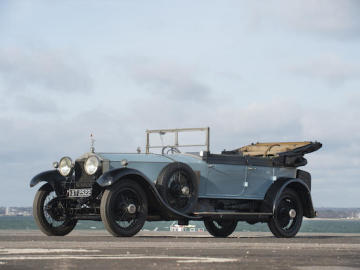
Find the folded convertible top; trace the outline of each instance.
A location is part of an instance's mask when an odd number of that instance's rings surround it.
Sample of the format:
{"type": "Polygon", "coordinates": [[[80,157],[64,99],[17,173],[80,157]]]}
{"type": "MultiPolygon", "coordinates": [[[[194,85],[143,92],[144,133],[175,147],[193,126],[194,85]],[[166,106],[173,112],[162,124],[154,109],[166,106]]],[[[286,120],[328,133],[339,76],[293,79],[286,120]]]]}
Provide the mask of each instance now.
{"type": "Polygon", "coordinates": [[[275,166],[283,166],[294,167],[303,166],[307,164],[307,160],[303,157],[304,155],[315,151],[321,148],[322,144],[318,142],[283,142],[261,143],[255,143],[234,150],[228,151],[223,151],[222,154],[224,157],[229,155],[234,157],[236,156],[241,157],[248,163],[259,163],[275,166]]]}
{"type": "Polygon", "coordinates": [[[245,156],[261,156],[265,157],[270,156],[278,156],[285,155],[289,156],[294,155],[302,155],[313,152],[321,148],[322,144],[318,142],[273,142],[271,143],[260,143],[252,144],[230,151],[232,152],[236,152],[245,156]]]}

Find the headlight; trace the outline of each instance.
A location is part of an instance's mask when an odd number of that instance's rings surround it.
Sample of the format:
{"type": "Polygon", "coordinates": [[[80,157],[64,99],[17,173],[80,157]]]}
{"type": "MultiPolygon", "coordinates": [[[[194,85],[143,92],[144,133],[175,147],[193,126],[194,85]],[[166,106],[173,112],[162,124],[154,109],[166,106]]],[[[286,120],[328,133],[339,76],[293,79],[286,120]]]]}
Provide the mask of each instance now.
{"type": "Polygon", "coordinates": [[[58,166],[58,170],[62,176],[68,176],[72,171],[73,166],[72,164],[72,160],[68,157],[62,157],[60,161],[58,166]]]}
{"type": "Polygon", "coordinates": [[[100,166],[100,161],[96,156],[92,156],[88,158],[85,163],[85,170],[88,175],[92,175],[96,173],[100,166]]]}

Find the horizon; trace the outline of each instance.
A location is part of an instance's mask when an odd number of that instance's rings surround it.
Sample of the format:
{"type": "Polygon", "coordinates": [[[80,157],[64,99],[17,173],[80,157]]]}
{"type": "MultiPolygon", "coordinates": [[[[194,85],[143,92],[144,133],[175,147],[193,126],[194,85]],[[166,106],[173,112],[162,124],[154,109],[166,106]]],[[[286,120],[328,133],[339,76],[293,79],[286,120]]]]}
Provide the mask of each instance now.
{"type": "MultiPolygon", "coordinates": [[[[320,207],[315,207],[315,210],[320,209],[359,209],[360,211],[360,207],[335,207],[324,206],[320,207]]],[[[10,206],[0,205],[0,208],[12,208],[10,207],[19,208],[34,208],[31,206],[10,206]]]]}

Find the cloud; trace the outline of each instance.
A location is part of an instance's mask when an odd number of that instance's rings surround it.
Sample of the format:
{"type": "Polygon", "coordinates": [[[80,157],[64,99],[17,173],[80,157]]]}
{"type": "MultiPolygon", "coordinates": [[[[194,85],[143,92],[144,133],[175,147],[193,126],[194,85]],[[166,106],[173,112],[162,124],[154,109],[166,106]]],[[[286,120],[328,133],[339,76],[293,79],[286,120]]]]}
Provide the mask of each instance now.
{"type": "Polygon", "coordinates": [[[51,113],[51,114],[59,112],[59,108],[57,104],[55,102],[48,98],[44,97],[40,98],[36,98],[29,96],[17,96],[15,97],[16,107],[21,108],[21,110],[32,113],[42,114],[46,114],[51,113]]]}
{"type": "Polygon", "coordinates": [[[290,100],[276,100],[272,99],[267,103],[258,102],[254,101],[246,106],[236,108],[224,106],[216,111],[214,115],[219,123],[221,123],[223,129],[230,133],[232,131],[238,132],[244,134],[244,136],[256,137],[264,137],[268,139],[272,137],[283,137],[284,133],[280,131],[286,130],[287,136],[292,136],[295,134],[299,134],[301,128],[300,117],[301,113],[300,106],[290,100]]]}
{"type": "Polygon", "coordinates": [[[303,112],[302,120],[303,132],[308,136],[312,135],[316,138],[321,138],[326,141],[335,149],[342,145],[350,146],[350,151],[353,144],[360,141],[360,125],[357,125],[358,117],[360,114],[360,109],[352,110],[347,110],[342,106],[331,106],[331,109],[319,109],[313,108],[303,112]]]}
{"type": "Polygon", "coordinates": [[[259,21],[254,25],[261,25],[264,27],[275,24],[279,28],[286,28],[297,32],[313,34],[339,39],[348,38],[356,38],[360,36],[360,19],[358,15],[360,10],[360,3],[356,0],[345,0],[341,1],[333,0],[314,0],[304,1],[300,0],[288,1],[283,1],[276,0],[272,1],[266,1],[266,5],[261,1],[261,6],[257,3],[254,12],[255,21],[259,21]]]}
{"type": "Polygon", "coordinates": [[[346,101],[346,105],[348,109],[352,109],[357,110],[359,108],[360,100],[360,92],[356,91],[357,90],[356,88],[355,92],[349,94],[346,101]]]}
{"type": "Polygon", "coordinates": [[[293,73],[300,76],[312,79],[320,80],[324,82],[330,86],[336,87],[340,86],[346,82],[352,80],[358,80],[360,77],[360,65],[346,60],[336,55],[332,54],[328,54],[314,58],[309,61],[290,66],[289,70],[293,73]]]}
{"type": "Polygon", "coordinates": [[[287,12],[289,21],[299,30],[309,31],[319,33],[330,36],[347,37],[360,36],[360,20],[358,14],[360,10],[360,3],[355,0],[346,0],[340,2],[336,0],[319,0],[305,1],[298,0],[292,7],[291,12],[287,12]]]}
{"type": "Polygon", "coordinates": [[[163,63],[161,64],[155,63],[149,64],[145,65],[134,65],[132,69],[132,76],[135,81],[142,86],[146,86],[149,92],[154,95],[167,97],[173,101],[188,101],[201,102],[208,101],[211,95],[211,91],[210,87],[201,82],[197,79],[195,74],[193,74],[191,69],[182,68],[174,64],[163,63]]]}
{"type": "Polygon", "coordinates": [[[13,48],[11,49],[0,49],[0,76],[8,91],[15,92],[21,92],[31,90],[40,90],[58,92],[84,92],[92,89],[92,80],[87,72],[84,64],[80,64],[81,60],[77,57],[63,52],[51,50],[44,51],[13,48]]]}

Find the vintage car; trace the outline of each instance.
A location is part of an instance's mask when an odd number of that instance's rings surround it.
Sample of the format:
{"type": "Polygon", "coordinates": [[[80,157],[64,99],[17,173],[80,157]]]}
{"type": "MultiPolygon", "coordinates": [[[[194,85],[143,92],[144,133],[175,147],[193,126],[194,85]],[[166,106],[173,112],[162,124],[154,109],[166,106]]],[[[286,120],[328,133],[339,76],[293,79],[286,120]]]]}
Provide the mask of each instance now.
{"type": "Polygon", "coordinates": [[[45,181],[36,194],[33,205],[34,218],[41,231],[47,235],[63,236],[71,232],[79,220],[93,220],[102,221],[105,227],[112,235],[127,237],[132,236],[139,232],[146,221],[175,220],[181,225],[187,225],[190,220],[203,221],[208,232],[216,237],[228,237],[236,228],[238,221],[244,221],[250,224],[265,222],[276,237],[294,237],[301,227],[303,216],[312,218],[316,216],[311,197],[311,174],[296,167],[307,165],[303,155],[317,150],[322,146],[320,142],[294,142],[256,143],[229,151],[224,150],[220,155],[211,153],[209,147],[209,128],[186,129],[146,130],[146,151],[142,154],[140,149],[132,154],[95,152],[93,142],[90,151],[73,161],[67,156],[52,164],[56,169],[42,172],[31,179],[30,188],[45,181]],[[199,145],[179,145],[179,133],[190,131],[204,132],[206,143],[199,145]],[[163,135],[169,133],[174,135],[174,144],[163,146],[150,146],[150,135],[156,134],[163,135]],[[202,152],[181,153],[179,147],[187,146],[206,146],[202,152]],[[150,153],[150,149],[161,148],[161,153],[150,153]]]}

